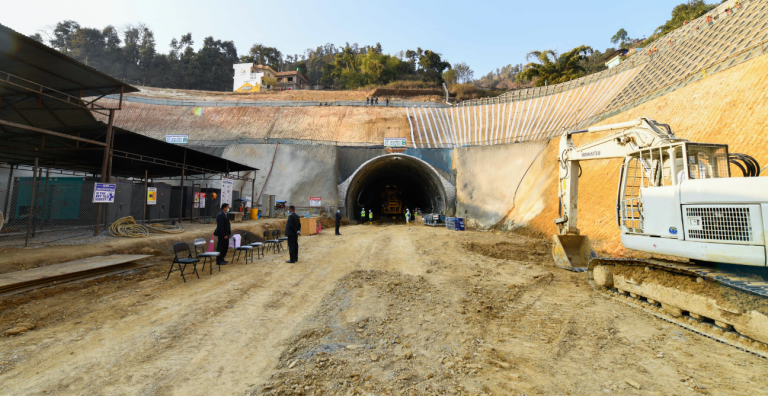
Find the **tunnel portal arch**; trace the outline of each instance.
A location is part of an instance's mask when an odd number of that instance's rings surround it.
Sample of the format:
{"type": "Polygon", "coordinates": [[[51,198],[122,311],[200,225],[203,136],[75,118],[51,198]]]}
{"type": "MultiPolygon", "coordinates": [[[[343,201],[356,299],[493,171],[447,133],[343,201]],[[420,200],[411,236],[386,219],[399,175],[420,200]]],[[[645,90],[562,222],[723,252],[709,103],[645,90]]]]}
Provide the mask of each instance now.
{"type": "MultiPolygon", "coordinates": [[[[442,213],[452,217],[455,211],[456,189],[450,182],[440,175],[432,165],[418,158],[406,154],[395,153],[380,156],[367,161],[359,166],[352,175],[339,186],[339,197],[344,200],[341,205],[346,208],[347,216],[350,220],[357,219],[362,206],[367,203],[371,205],[371,199],[382,186],[394,184],[399,186],[405,192],[404,205],[411,208],[418,206],[427,213],[442,213]]],[[[380,214],[377,206],[370,207],[365,209],[373,209],[376,217],[380,214]]]]}

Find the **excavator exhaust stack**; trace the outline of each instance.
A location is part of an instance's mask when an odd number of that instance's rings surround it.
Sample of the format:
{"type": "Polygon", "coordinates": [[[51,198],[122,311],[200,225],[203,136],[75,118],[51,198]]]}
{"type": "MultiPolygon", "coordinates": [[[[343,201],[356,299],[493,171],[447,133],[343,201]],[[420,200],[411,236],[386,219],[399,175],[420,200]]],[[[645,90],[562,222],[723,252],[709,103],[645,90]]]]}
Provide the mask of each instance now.
{"type": "Polygon", "coordinates": [[[598,257],[592,248],[588,237],[584,235],[563,235],[555,234],[553,237],[553,243],[552,250],[553,258],[557,266],[563,269],[576,272],[585,272],[591,259],[598,257]]]}

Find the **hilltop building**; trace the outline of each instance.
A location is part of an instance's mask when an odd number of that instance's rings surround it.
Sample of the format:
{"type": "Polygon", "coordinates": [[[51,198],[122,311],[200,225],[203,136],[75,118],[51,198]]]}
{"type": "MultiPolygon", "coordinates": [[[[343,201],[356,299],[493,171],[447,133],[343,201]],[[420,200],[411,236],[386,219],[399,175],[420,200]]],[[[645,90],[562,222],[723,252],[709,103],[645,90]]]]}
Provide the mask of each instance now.
{"type": "MultiPolygon", "coordinates": [[[[233,92],[258,92],[265,85],[264,78],[271,78],[275,79],[277,83],[276,87],[289,90],[300,89],[305,89],[309,86],[307,78],[302,75],[299,70],[293,71],[277,72],[268,66],[258,65],[251,63],[233,64],[234,73],[233,82],[233,92]]],[[[274,88],[271,86],[266,86],[266,88],[274,88]]]]}
{"type": "MultiPolygon", "coordinates": [[[[610,69],[614,67],[619,65],[623,60],[628,55],[630,51],[626,49],[620,49],[615,51],[610,55],[605,63],[606,66],[610,69]]],[[[633,50],[632,52],[634,52],[634,48],[633,50]]]]}
{"type": "Polygon", "coordinates": [[[285,89],[291,90],[300,89],[309,89],[309,84],[307,78],[305,77],[298,70],[296,71],[277,72],[277,77],[278,87],[285,89]]]}

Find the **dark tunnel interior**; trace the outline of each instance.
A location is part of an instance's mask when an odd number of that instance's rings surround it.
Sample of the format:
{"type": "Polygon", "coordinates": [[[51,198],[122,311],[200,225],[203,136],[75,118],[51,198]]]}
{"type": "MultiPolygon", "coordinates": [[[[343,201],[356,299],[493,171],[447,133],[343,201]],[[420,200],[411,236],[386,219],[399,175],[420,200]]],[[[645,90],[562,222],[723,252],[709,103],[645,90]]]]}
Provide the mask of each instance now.
{"type": "Polygon", "coordinates": [[[417,207],[425,213],[442,212],[445,194],[440,180],[433,170],[419,160],[403,155],[381,157],[371,162],[357,172],[347,192],[348,212],[350,220],[360,220],[361,210],[365,207],[366,215],[370,209],[373,213],[375,220],[390,219],[404,219],[405,210],[409,208],[412,214],[417,207]]]}

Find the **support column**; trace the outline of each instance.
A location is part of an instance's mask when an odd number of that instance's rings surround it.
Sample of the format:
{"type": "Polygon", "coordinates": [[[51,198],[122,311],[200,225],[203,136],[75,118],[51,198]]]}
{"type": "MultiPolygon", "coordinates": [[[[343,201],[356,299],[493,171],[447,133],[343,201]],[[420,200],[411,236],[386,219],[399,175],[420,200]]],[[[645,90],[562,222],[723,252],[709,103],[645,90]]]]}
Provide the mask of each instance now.
{"type": "Polygon", "coordinates": [[[149,171],[145,170],[144,187],[144,194],[142,199],[143,201],[143,206],[142,225],[144,225],[145,224],[146,218],[147,200],[148,194],[148,172],[149,171]]]}
{"type": "Polygon", "coordinates": [[[5,219],[9,219],[10,202],[11,196],[11,189],[13,186],[12,182],[13,180],[13,176],[14,164],[10,164],[11,167],[10,170],[6,193],[5,200],[4,211],[5,219]]]}
{"type": "MultiPolygon", "coordinates": [[[[46,180],[44,186],[43,193],[42,191],[43,197],[43,204],[41,213],[41,217],[43,221],[42,224],[44,226],[48,224],[50,220],[47,214],[47,210],[50,204],[50,197],[51,195],[49,191],[50,168],[46,168],[46,180]]],[[[40,172],[42,175],[42,168],[40,172]]]]}
{"type": "Polygon", "coordinates": [[[179,225],[181,225],[182,221],[183,210],[184,198],[184,180],[185,176],[186,160],[186,149],[184,150],[183,161],[181,180],[180,203],[179,221],[179,225]]]}
{"type": "Polygon", "coordinates": [[[38,168],[37,178],[35,184],[35,191],[34,195],[33,204],[31,207],[32,215],[33,213],[32,220],[32,231],[31,236],[33,239],[36,235],[36,230],[37,222],[36,215],[38,203],[38,197],[40,194],[40,181],[42,177],[42,168],[38,168]]]}
{"type": "Polygon", "coordinates": [[[25,247],[29,247],[29,241],[34,215],[34,207],[36,196],[36,188],[39,159],[36,156],[34,163],[33,175],[31,197],[30,204],[30,208],[28,214],[28,226],[25,239],[25,247]]]}
{"type": "Polygon", "coordinates": [[[253,175],[252,186],[251,205],[250,210],[251,218],[253,218],[252,212],[255,210],[255,186],[256,170],[252,171],[253,175]]]}
{"type": "MultiPolygon", "coordinates": [[[[113,132],[114,110],[109,110],[109,115],[106,139],[105,138],[106,145],[104,149],[101,177],[101,183],[104,183],[108,170],[108,166],[110,155],[111,145],[113,132]]],[[[101,220],[102,209],[102,205],[100,202],[97,206],[97,215],[96,219],[94,232],[94,236],[99,236],[99,228],[101,220]]]]}

